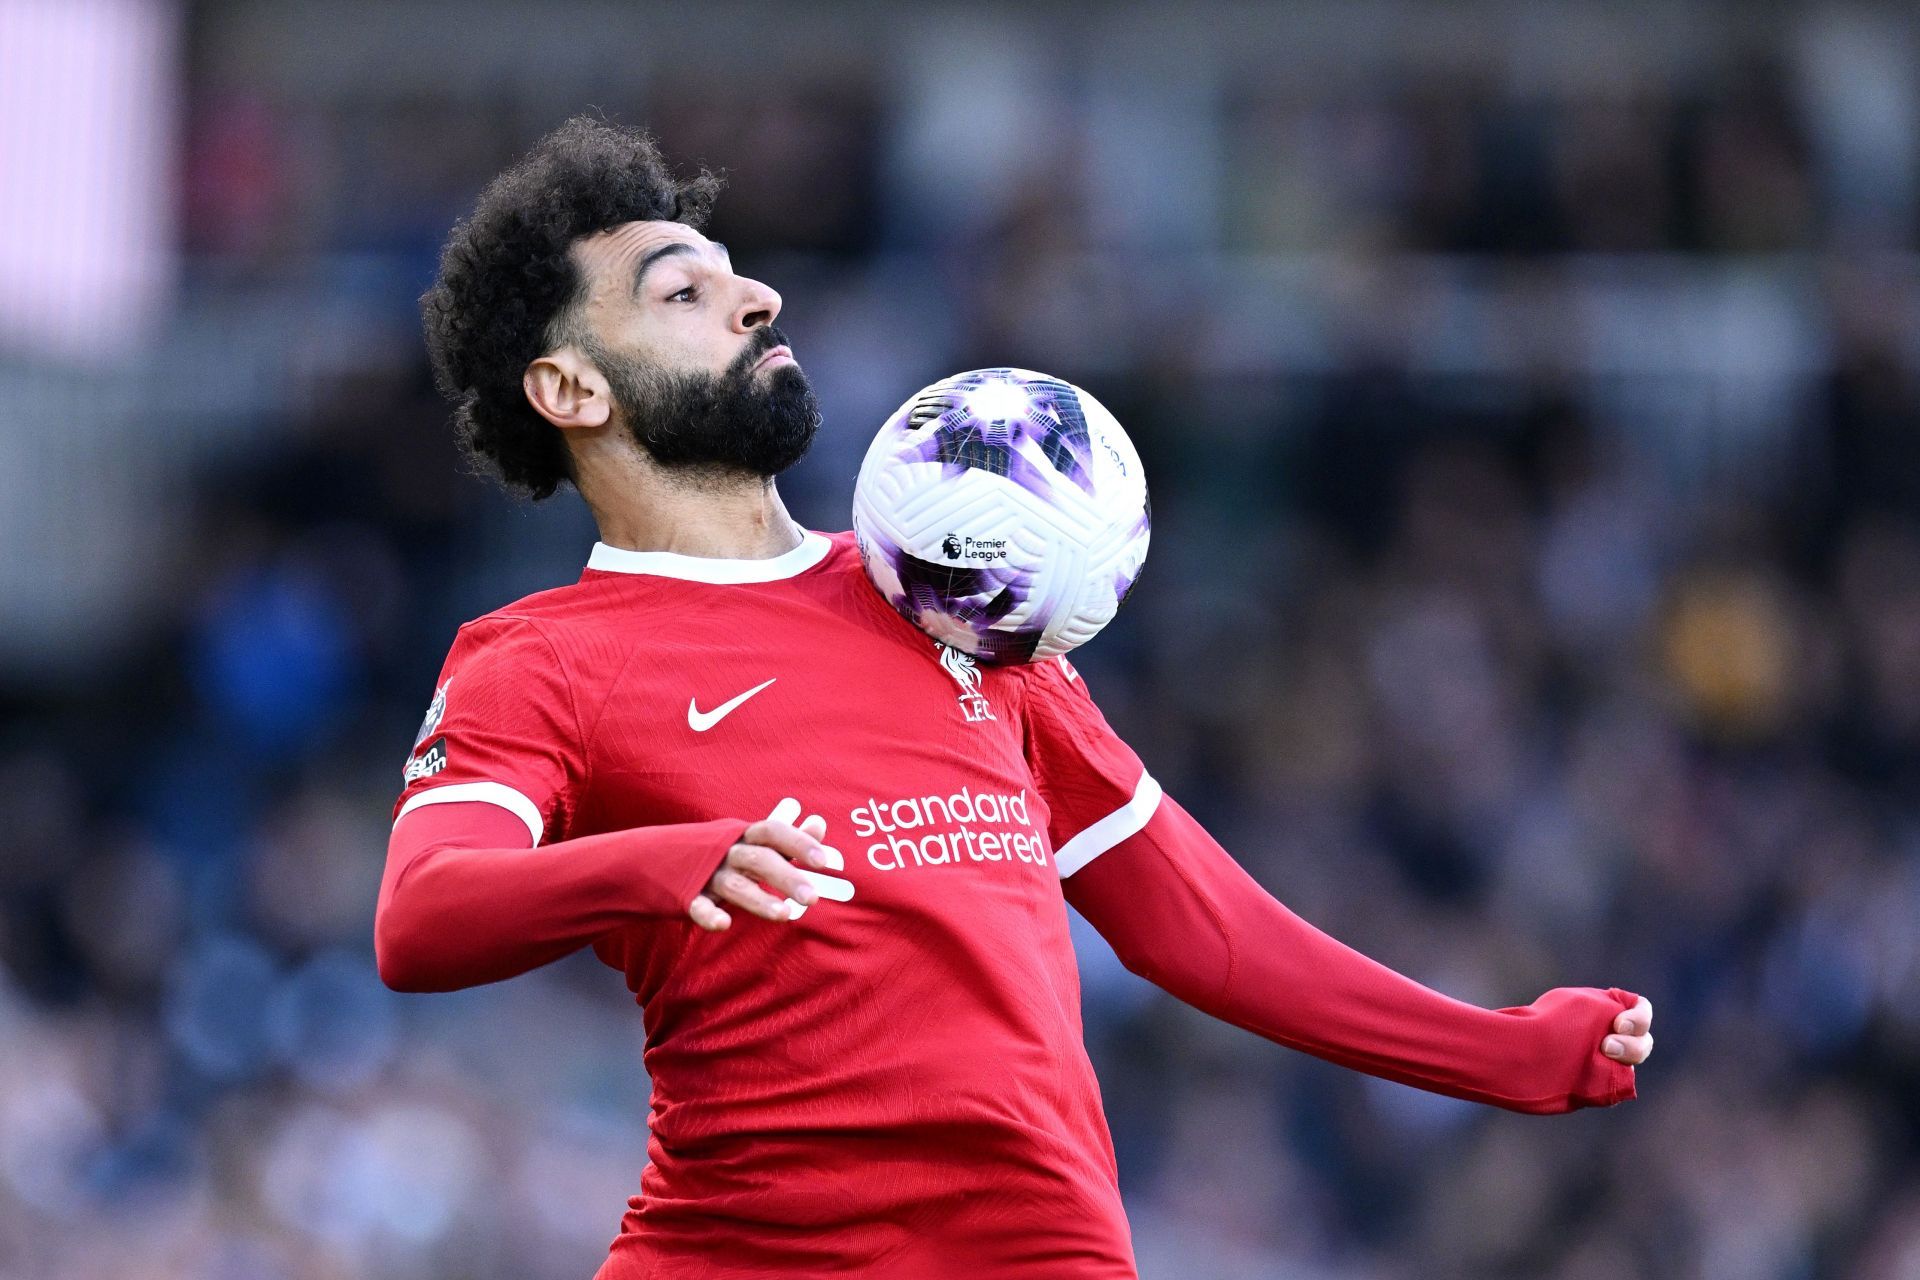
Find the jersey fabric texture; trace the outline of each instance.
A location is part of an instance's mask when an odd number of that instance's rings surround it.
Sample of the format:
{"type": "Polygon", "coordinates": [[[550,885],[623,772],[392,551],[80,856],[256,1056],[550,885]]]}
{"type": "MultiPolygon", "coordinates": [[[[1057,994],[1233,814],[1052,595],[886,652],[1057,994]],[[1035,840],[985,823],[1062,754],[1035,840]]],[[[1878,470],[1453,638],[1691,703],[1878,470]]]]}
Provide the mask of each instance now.
{"type": "Polygon", "coordinates": [[[623,976],[643,1008],[652,1096],[647,1165],[601,1274],[604,1280],[856,1273],[872,1276],[1134,1277],[1134,1264],[1097,1083],[1084,1049],[1066,903],[1072,899],[1131,966],[1189,1002],[1267,1037],[1393,1079],[1523,1111],[1559,1111],[1632,1097],[1633,1074],[1597,1049],[1631,992],[1562,987],[1526,1007],[1490,1011],[1447,999],[1344,948],[1274,902],[1169,799],[1103,719],[1068,662],[986,669],[932,641],[895,614],[867,584],[851,535],[807,534],[795,551],[767,562],[711,561],[598,547],[579,583],[530,597],[460,629],[407,769],[376,929],[383,975],[407,989],[440,990],[508,977],[587,944],[623,976]],[[852,893],[776,923],[732,907],[732,928],[708,934],[685,913],[741,831],[791,797],[824,820],[852,893]]]}

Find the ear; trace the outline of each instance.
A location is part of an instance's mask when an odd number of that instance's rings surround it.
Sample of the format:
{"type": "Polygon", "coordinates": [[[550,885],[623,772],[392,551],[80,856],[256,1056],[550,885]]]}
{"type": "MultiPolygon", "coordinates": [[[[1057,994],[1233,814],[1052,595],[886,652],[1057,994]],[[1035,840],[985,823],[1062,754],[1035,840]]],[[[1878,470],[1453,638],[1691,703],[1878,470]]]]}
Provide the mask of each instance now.
{"type": "Polygon", "coordinates": [[[523,390],[529,401],[540,414],[562,430],[603,427],[610,421],[612,404],[609,388],[603,374],[573,346],[563,346],[530,362],[523,374],[523,390]]]}

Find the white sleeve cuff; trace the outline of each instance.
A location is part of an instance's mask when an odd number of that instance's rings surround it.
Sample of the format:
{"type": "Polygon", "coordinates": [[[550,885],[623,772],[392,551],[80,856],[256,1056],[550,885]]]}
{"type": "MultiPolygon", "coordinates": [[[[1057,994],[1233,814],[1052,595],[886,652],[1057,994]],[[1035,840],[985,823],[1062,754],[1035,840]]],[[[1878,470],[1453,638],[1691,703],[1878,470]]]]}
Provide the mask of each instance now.
{"type": "Polygon", "coordinates": [[[395,825],[411,811],[429,805],[462,802],[476,802],[492,804],[507,810],[526,823],[534,847],[539,846],[544,830],[544,823],[538,808],[526,795],[500,782],[484,781],[441,785],[420,792],[404,803],[395,818],[395,825]]]}
{"type": "Polygon", "coordinates": [[[1057,872],[1062,879],[1074,874],[1103,853],[1143,829],[1157,809],[1163,793],[1157,781],[1144,771],[1133,795],[1125,805],[1095,822],[1059,847],[1053,854],[1057,872]]]}

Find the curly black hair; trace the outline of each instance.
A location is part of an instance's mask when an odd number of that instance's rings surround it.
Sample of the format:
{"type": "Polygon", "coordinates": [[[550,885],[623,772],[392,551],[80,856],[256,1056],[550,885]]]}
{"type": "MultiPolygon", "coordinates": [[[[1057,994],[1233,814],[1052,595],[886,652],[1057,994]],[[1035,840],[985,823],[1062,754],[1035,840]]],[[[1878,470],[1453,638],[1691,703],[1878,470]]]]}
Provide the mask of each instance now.
{"type": "Polygon", "coordinates": [[[461,445],[478,467],[538,501],[571,479],[570,459],[560,432],[531,406],[522,389],[523,372],[534,359],[569,340],[570,316],[586,285],[568,249],[576,240],[634,220],[662,220],[702,227],[721,186],[719,177],[705,170],[684,182],[672,174],[653,139],[643,131],[583,115],[568,119],[486,187],[471,215],[455,226],[442,253],[436,282],[419,300],[436,387],[456,405],[455,426],[461,445]]]}

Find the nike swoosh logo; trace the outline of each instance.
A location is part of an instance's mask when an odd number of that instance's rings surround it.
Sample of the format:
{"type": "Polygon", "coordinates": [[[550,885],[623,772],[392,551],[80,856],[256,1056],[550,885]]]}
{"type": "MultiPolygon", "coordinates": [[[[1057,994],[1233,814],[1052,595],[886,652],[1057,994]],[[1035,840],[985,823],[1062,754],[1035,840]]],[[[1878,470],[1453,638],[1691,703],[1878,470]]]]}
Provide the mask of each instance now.
{"type": "Polygon", "coordinates": [[[776,678],[771,678],[761,684],[738,695],[709,712],[703,712],[699,710],[694,699],[690,698],[687,716],[689,726],[696,732],[706,732],[746,701],[775,682],[776,678]]]}

